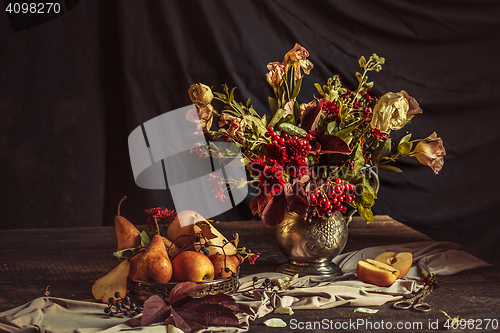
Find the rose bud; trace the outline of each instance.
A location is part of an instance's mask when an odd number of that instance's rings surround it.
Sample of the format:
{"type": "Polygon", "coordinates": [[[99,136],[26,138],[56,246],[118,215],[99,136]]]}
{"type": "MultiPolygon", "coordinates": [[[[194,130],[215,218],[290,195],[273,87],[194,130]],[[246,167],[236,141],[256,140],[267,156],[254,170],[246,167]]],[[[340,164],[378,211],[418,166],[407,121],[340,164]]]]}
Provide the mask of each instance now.
{"type": "Polygon", "coordinates": [[[414,155],[418,160],[422,164],[427,165],[431,167],[435,174],[438,174],[444,164],[444,157],[446,154],[442,139],[438,137],[435,132],[428,137],[424,140],[420,141],[415,148],[414,155]]]}

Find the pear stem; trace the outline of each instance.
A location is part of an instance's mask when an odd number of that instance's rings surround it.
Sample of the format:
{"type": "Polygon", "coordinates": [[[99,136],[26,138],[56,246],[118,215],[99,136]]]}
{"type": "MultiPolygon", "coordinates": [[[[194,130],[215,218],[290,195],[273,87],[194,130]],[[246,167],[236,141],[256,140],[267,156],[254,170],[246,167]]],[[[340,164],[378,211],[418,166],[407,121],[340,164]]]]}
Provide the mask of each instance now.
{"type": "Polygon", "coordinates": [[[120,216],[120,208],[122,203],[126,198],[127,200],[127,196],[125,196],[119,201],[117,215],[120,216]]]}
{"type": "Polygon", "coordinates": [[[154,224],[157,236],[158,235],[160,235],[159,227],[156,217],[154,217],[154,224]]]}

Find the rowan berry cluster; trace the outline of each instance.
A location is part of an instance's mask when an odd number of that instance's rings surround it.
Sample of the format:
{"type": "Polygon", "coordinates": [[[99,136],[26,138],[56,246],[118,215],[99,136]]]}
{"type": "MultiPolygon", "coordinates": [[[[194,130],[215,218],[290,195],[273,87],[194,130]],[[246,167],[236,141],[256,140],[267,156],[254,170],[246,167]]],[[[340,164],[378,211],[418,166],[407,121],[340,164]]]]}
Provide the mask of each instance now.
{"type": "Polygon", "coordinates": [[[345,183],[339,178],[335,178],[333,182],[327,180],[320,186],[311,191],[309,197],[309,204],[308,217],[309,219],[316,216],[322,216],[329,217],[332,212],[339,211],[343,213],[347,212],[347,207],[342,204],[349,203],[356,199],[355,191],[357,187],[353,184],[345,183]]]}

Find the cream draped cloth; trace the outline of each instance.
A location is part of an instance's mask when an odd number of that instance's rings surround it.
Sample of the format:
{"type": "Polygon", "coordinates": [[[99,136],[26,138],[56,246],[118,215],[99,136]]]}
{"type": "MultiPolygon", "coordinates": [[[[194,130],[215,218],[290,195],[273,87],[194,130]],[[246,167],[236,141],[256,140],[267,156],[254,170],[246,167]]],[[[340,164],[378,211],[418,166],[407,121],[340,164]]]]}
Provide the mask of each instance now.
{"type": "MultiPolygon", "coordinates": [[[[339,306],[366,307],[375,307],[404,297],[377,293],[371,293],[367,290],[392,293],[407,294],[417,291],[422,288],[420,271],[424,269],[437,275],[449,275],[468,270],[491,266],[491,265],[463,251],[460,245],[450,242],[423,241],[396,245],[372,247],[339,255],[333,260],[344,272],[344,276],[333,278],[314,276],[304,276],[293,281],[287,290],[278,292],[258,291],[251,293],[253,276],[259,276],[259,283],[265,278],[276,280],[287,275],[273,272],[265,272],[241,278],[238,293],[233,296],[245,313],[238,315],[241,323],[245,324],[245,328],[219,327],[209,327],[205,332],[231,332],[238,333],[247,331],[249,323],[260,317],[268,316],[272,318],[274,309],[281,307],[288,306],[295,310],[306,309],[324,309],[339,306]],[[357,280],[356,275],[357,262],[361,259],[362,253],[367,258],[373,258],[379,254],[387,251],[400,252],[411,252],[413,256],[413,266],[407,275],[389,287],[377,287],[357,280]]],[[[140,315],[133,318],[107,317],[104,313],[105,304],[49,297],[40,297],[19,307],[0,313],[0,332],[18,332],[22,333],[33,332],[61,333],[72,332],[86,333],[101,332],[166,332],[166,326],[160,323],[144,327],[140,327],[140,315]]]]}

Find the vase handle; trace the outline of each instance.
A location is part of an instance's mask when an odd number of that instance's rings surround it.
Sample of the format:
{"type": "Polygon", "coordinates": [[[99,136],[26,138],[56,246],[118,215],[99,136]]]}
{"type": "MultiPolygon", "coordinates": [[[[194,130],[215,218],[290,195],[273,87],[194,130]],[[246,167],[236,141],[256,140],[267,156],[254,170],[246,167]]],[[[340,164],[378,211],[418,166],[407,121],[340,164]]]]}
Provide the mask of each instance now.
{"type": "MultiPolygon", "coordinates": [[[[378,175],[372,168],[369,169],[370,173],[370,176],[373,181],[373,186],[375,194],[378,194],[380,183],[378,175]]],[[[358,212],[357,209],[353,209],[348,215],[346,218],[346,226],[350,225],[349,224],[352,220],[354,214],[358,212]]]]}

